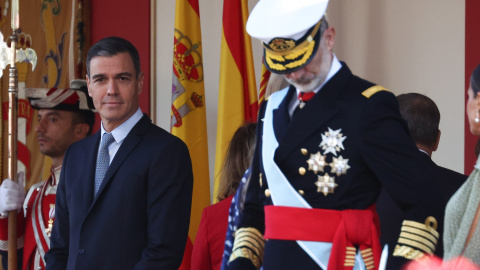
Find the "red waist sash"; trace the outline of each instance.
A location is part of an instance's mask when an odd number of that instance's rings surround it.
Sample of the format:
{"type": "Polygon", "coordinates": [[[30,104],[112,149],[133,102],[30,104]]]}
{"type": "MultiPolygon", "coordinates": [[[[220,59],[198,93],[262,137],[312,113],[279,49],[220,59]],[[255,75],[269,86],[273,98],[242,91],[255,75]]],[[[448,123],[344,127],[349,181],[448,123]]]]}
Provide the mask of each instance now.
{"type": "Polygon", "coordinates": [[[380,259],[381,251],[379,240],[379,226],[378,217],[374,205],[365,210],[344,210],[340,211],[334,210],[314,209],[270,205],[265,207],[265,239],[310,241],[323,242],[329,242],[333,244],[328,265],[328,269],[352,269],[355,262],[355,256],[356,250],[355,246],[359,247],[367,269],[378,269],[380,259]]]}

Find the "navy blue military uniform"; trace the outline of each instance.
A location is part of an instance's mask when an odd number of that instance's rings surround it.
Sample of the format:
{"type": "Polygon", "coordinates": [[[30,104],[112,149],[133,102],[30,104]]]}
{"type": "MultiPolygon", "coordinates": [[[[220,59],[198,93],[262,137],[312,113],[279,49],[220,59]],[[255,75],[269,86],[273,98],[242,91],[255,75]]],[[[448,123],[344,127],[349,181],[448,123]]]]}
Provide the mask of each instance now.
{"type": "MultiPolygon", "coordinates": [[[[356,209],[366,209],[374,204],[383,186],[390,193],[397,206],[405,211],[405,219],[424,224],[427,217],[432,216],[438,219],[441,215],[437,207],[440,191],[434,181],[433,172],[422,157],[409,135],[408,129],[398,110],[398,104],[395,96],[389,91],[368,91],[374,84],[353,75],[346,64],[342,62],[342,67],[301,110],[296,113],[291,120],[288,111],[288,104],[296,95],[295,87],[290,86],[287,94],[277,109],[273,111],[273,121],[274,133],[279,145],[274,154],[274,161],[291,185],[312,208],[337,210],[356,209]],[[308,160],[318,151],[325,157],[326,165],[323,172],[316,173],[308,169],[308,160]],[[332,193],[325,194],[320,192],[316,183],[325,173],[335,178],[336,185],[332,193]],[[332,132],[336,134],[336,139],[341,141],[335,151],[326,151],[321,147],[324,137],[332,136],[332,132]],[[335,161],[341,157],[348,162],[348,169],[339,175],[333,170],[335,161]]],[[[257,146],[252,166],[252,174],[242,217],[239,228],[253,227],[263,234],[265,230],[263,206],[272,204],[262,158],[262,145],[267,138],[263,138],[264,117],[267,100],[260,109],[257,133],[257,146]]],[[[321,269],[299,246],[295,241],[277,240],[271,239],[265,242],[263,261],[263,269],[321,269]]],[[[230,267],[236,269],[255,269],[247,258],[238,258],[230,262],[230,267]]]]}
{"type": "MultiPolygon", "coordinates": [[[[376,204],[376,208],[380,219],[381,229],[381,238],[380,238],[382,245],[387,244],[390,246],[394,246],[398,238],[404,215],[400,208],[394,204],[390,196],[384,188],[382,190],[376,204]]],[[[435,175],[434,179],[439,185],[441,192],[441,196],[443,203],[438,203],[436,207],[442,211],[442,216],[437,219],[439,226],[438,231],[441,236],[443,236],[444,211],[445,210],[446,204],[450,198],[466,180],[467,176],[446,168],[437,165],[433,161],[427,154],[422,153],[422,158],[433,167],[435,175]]],[[[390,252],[387,262],[387,269],[391,270],[400,269],[407,262],[402,258],[392,256],[392,252],[390,252]]],[[[434,253],[436,256],[443,257],[443,242],[441,238],[434,253]]]]}

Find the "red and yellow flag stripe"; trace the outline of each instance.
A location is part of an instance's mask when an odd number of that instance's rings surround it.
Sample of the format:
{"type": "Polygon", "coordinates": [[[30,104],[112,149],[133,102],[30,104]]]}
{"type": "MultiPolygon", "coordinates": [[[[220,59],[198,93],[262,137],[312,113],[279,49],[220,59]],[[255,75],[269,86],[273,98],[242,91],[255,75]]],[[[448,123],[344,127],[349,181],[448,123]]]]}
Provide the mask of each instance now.
{"type": "Polygon", "coordinates": [[[188,147],[192,161],[194,181],[189,237],[181,269],[190,269],[190,260],[192,248],[200,222],[203,208],[210,205],[210,185],[208,159],[208,152],[204,82],[202,48],[200,22],[200,16],[198,0],[176,0],[176,7],[174,40],[173,69],[171,127],[171,133],[182,139],[188,147]]]}
{"type": "Polygon", "coordinates": [[[248,0],[224,0],[223,11],[223,26],[221,46],[220,74],[219,87],[217,126],[216,156],[215,161],[215,178],[214,194],[217,195],[218,181],[217,177],[223,165],[225,155],[229,142],[237,128],[247,122],[256,122],[258,108],[256,84],[251,43],[251,39],[245,30],[245,26],[248,15],[248,0]]]}

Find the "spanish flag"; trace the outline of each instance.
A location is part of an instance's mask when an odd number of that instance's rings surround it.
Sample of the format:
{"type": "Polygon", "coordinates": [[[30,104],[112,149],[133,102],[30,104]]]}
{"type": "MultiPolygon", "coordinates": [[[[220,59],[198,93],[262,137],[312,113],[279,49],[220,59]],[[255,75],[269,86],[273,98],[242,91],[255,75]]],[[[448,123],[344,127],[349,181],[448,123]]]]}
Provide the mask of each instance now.
{"type": "Polygon", "coordinates": [[[218,185],[218,181],[217,177],[223,165],[224,157],[230,141],[235,131],[246,122],[256,122],[258,109],[256,84],[251,43],[251,37],[246,33],[245,26],[248,15],[248,0],[224,0],[223,9],[223,28],[221,46],[220,75],[219,86],[216,151],[215,162],[215,173],[214,200],[216,200],[218,185]]]}
{"type": "Polygon", "coordinates": [[[267,87],[268,83],[271,73],[266,67],[264,63],[262,61],[261,80],[260,84],[259,103],[259,107],[260,107],[265,98],[266,92],[267,87]]]}
{"type": "Polygon", "coordinates": [[[207,138],[203,64],[199,7],[198,0],[176,0],[176,7],[175,25],[174,34],[173,72],[172,93],[171,122],[171,133],[182,139],[188,147],[192,161],[194,181],[189,237],[181,269],[190,269],[190,260],[193,244],[199,225],[203,208],[210,205],[210,193],[207,138]]]}

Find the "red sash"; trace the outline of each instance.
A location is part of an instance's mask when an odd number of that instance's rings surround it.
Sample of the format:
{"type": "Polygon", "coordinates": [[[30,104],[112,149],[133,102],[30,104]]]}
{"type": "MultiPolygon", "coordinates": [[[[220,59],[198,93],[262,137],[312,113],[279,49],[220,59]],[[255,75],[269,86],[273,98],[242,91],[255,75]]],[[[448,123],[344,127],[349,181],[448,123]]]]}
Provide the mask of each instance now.
{"type": "Polygon", "coordinates": [[[355,246],[359,247],[361,253],[367,269],[378,269],[381,255],[381,248],[379,240],[379,223],[377,214],[373,205],[366,210],[345,210],[339,211],[335,210],[313,209],[279,206],[272,206],[265,206],[265,239],[290,240],[297,240],[323,242],[331,242],[333,245],[328,264],[328,269],[352,269],[354,265],[356,250],[355,246]]]}

